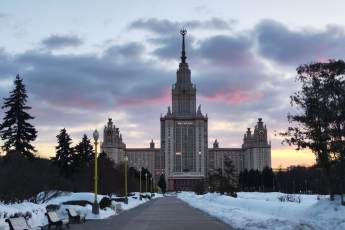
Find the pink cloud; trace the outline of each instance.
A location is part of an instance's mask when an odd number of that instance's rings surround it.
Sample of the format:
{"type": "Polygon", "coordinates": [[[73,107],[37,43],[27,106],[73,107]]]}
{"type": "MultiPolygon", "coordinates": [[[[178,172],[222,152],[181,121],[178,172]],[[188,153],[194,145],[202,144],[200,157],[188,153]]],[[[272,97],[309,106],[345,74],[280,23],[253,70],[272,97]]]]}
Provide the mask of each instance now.
{"type": "Polygon", "coordinates": [[[213,101],[225,102],[227,104],[234,105],[248,102],[253,101],[260,99],[264,96],[264,94],[259,92],[249,92],[240,90],[236,90],[234,91],[219,92],[209,95],[203,96],[206,100],[213,101]]]}
{"type": "Polygon", "coordinates": [[[164,94],[158,97],[148,98],[124,98],[120,100],[119,100],[118,104],[121,106],[127,107],[131,106],[150,105],[156,105],[169,104],[171,99],[170,92],[171,91],[166,91],[164,94]]]}

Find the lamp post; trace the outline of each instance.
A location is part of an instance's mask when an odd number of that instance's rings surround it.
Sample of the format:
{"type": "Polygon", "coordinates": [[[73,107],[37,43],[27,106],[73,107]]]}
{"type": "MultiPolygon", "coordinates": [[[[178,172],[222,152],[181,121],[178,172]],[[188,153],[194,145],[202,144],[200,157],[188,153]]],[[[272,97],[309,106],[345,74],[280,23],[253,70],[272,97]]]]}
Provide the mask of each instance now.
{"type": "Polygon", "coordinates": [[[125,168],[124,166],[125,170],[125,203],[128,204],[128,196],[127,198],[128,193],[127,188],[128,190],[127,186],[128,188],[127,183],[127,169],[128,157],[126,154],[124,157],[125,168]]]}
{"type": "Polygon", "coordinates": [[[153,178],[151,176],[151,193],[153,193],[153,178]]]}
{"type": "Polygon", "coordinates": [[[148,174],[146,172],[145,174],[146,179],[145,183],[146,181],[146,186],[145,193],[147,193],[147,178],[148,174]]]}
{"type": "Polygon", "coordinates": [[[94,202],[92,208],[92,213],[95,214],[99,214],[99,205],[97,200],[98,188],[98,162],[97,153],[97,149],[99,134],[97,130],[96,129],[93,133],[94,143],[95,147],[94,172],[94,202]]]}
{"type": "Polygon", "coordinates": [[[140,192],[139,196],[140,198],[138,199],[142,200],[142,193],[141,195],[142,191],[142,181],[141,177],[142,173],[142,169],[141,167],[139,171],[140,173],[140,192]]]}

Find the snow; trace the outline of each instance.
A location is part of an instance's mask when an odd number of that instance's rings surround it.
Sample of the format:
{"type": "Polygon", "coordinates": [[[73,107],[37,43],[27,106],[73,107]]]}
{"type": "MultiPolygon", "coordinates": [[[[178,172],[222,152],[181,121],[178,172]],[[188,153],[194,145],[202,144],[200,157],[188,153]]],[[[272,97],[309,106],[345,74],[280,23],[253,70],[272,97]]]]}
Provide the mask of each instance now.
{"type": "Polygon", "coordinates": [[[280,193],[238,192],[238,198],[235,198],[215,193],[208,193],[204,195],[196,195],[191,192],[182,192],[177,196],[182,200],[186,202],[190,205],[207,213],[221,220],[235,228],[242,229],[250,229],[254,230],[261,229],[266,229],[289,230],[295,229],[336,230],[345,229],[345,207],[340,205],[339,198],[334,201],[330,201],[328,197],[322,197],[318,200],[318,195],[293,195],[301,197],[301,203],[291,202],[282,202],[277,198],[286,194],[280,193]]]}
{"type": "MultiPolygon", "coordinates": [[[[31,227],[43,226],[48,224],[47,218],[45,216],[46,210],[46,206],[52,204],[60,205],[60,210],[59,208],[58,214],[60,218],[68,218],[66,208],[71,207],[75,209],[76,211],[85,215],[87,220],[96,219],[104,219],[117,214],[115,210],[111,208],[107,208],[100,211],[99,215],[94,215],[92,212],[92,206],[90,205],[83,206],[73,205],[64,205],[61,203],[68,201],[76,201],[81,200],[88,201],[93,203],[94,199],[94,193],[71,193],[67,192],[61,194],[57,197],[50,200],[42,204],[37,204],[29,202],[25,202],[13,204],[5,204],[0,202],[0,230],[9,230],[8,225],[4,220],[15,213],[31,213],[31,218],[28,219],[28,222],[31,227]]],[[[148,201],[148,199],[139,200],[139,195],[137,192],[135,195],[138,199],[134,199],[133,197],[128,197],[128,205],[121,202],[112,202],[112,204],[115,208],[116,203],[121,203],[121,210],[128,210],[136,207],[148,201]]],[[[101,195],[97,195],[98,203],[105,196],[101,195]]],[[[160,194],[155,194],[155,198],[160,197],[160,194]]]]}

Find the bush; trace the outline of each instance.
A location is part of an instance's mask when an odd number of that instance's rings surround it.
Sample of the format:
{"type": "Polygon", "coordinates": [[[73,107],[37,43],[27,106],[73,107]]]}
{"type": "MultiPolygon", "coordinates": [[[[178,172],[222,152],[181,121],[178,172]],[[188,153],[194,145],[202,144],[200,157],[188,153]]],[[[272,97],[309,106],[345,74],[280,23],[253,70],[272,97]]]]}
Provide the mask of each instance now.
{"type": "Polygon", "coordinates": [[[235,192],[230,192],[228,195],[232,197],[237,198],[237,193],[235,192]]]}
{"type": "Polygon", "coordinates": [[[201,195],[205,194],[205,189],[204,182],[202,181],[197,182],[194,186],[193,189],[193,190],[197,195],[201,195]]]}
{"type": "Polygon", "coordinates": [[[99,204],[101,209],[103,209],[107,207],[111,207],[111,199],[107,197],[103,197],[100,202],[99,204]]]}

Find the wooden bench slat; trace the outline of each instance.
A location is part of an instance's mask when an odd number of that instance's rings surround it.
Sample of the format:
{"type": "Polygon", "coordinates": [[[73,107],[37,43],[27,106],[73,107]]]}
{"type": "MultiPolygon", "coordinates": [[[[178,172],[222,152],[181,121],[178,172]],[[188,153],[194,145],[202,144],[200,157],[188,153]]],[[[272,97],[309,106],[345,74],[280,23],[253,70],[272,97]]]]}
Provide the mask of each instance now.
{"type": "Polygon", "coordinates": [[[41,228],[30,228],[24,217],[18,217],[14,218],[10,218],[5,221],[8,222],[10,226],[10,229],[17,230],[27,230],[25,229],[31,230],[36,229],[36,230],[41,228]]]}

